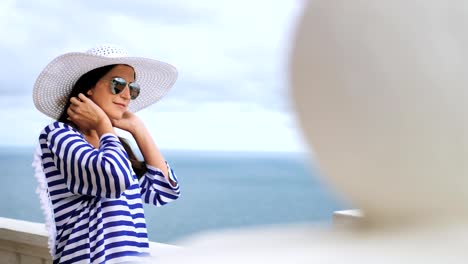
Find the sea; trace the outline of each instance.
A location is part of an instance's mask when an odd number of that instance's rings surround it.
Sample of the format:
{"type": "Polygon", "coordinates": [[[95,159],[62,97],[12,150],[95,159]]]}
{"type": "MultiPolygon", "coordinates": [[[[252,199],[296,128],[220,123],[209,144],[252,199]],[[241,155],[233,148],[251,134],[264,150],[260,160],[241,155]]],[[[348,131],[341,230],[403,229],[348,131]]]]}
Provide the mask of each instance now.
{"type": "MultiPolygon", "coordinates": [[[[162,207],[144,205],[149,237],[151,241],[174,244],[188,237],[208,231],[249,228],[275,225],[310,224],[331,225],[333,211],[345,209],[348,207],[317,172],[310,163],[306,154],[302,153],[195,151],[168,150],[162,152],[178,177],[182,195],[179,199],[162,207]]],[[[0,216],[36,222],[45,222],[36,191],[37,184],[31,165],[34,147],[0,147],[0,167],[2,174],[2,184],[0,184],[0,216]]]]}

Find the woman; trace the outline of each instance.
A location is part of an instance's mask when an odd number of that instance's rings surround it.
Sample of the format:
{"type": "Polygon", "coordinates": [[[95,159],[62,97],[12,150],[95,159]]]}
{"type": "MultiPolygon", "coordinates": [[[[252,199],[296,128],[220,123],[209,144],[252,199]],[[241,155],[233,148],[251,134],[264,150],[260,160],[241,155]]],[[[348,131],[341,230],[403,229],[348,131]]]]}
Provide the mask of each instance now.
{"type": "Polygon", "coordinates": [[[78,52],[61,55],[48,64],[37,79],[34,88],[34,103],[41,112],[57,120],[46,127],[39,135],[40,148],[39,153],[44,177],[38,177],[45,193],[42,197],[43,208],[51,207],[48,224],[50,232],[49,243],[54,263],[117,263],[139,261],[150,252],[142,202],[160,206],[178,198],[179,190],[176,177],[161,154],[144,124],[134,113],[158,101],[173,85],[177,77],[177,70],[169,64],[146,58],[128,57],[126,52],[118,47],[108,45],[98,47],[83,53],[78,52]],[[116,135],[115,127],[129,132],[133,137],[145,161],[140,163],[127,143],[116,135]]]}

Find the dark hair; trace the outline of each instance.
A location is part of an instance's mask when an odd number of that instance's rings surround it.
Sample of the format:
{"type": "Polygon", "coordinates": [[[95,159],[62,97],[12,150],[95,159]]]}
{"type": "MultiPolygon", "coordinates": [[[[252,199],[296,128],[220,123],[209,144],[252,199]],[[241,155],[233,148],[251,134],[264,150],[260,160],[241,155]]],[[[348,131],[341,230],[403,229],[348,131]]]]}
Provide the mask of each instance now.
{"type": "MultiPolygon", "coordinates": [[[[60,117],[56,120],[70,125],[78,129],[76,125],[68,119],[67,109],[70,107],[70,100],[72,97],[76,97],[81,93],[87,96],[87,92],[96,85],[99,80],[116,66],[116,64],[113,64],[94,69],[82,75],[74,85],[67,99],[66,103],[60,117]]],[[[146,167],[144,162],[138,160],[130,145],[126,139],[119,137],[122,144],[128,155],[134,171],[139,179],[142,177],[146,171],[146,167]]]]}

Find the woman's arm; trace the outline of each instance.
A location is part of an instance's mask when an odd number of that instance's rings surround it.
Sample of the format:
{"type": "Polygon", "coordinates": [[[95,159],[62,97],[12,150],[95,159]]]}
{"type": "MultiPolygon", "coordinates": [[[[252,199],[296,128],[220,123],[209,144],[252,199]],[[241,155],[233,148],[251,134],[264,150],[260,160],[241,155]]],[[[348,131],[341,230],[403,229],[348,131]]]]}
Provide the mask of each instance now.
{"type": "Polygon", "coordinates": [[[57,122],[45,129],[41,144],[48,147],[51,153],[45,159],[51,161],[44,163],[44,170],[48,166],[54,164],[59,171],[69,190],[73,193],[110,198],[118,198],[129,186],[136,184],[128,157],[121,143],[116,136],[110,120],[103,110],[90,99],[83,94],[70,98],[71,106],[66,110],[70,120],[79,127],[82,132],[96,133],[96,142],[92,142],[93,146],[79,133],[70,126],[63,123],[57,122]]]}
{"type": "Polygon", "coordinates": [[[146,166],[146,173],[139,180],[142,198],[145,203],[161,206],[178,198],[180,194],[178,183],[178,181],[173,171],[167,163],[144,124],[137,116],[132,113],[128,112],[119,120],[112,120],[114,126],[127,131],[131,133],[135,140],[143,156],[146,166]]]}
{"type": "Polygon", "coordinates": [[[135,140],[138,146],[146,164],[160,170],[165,178],[170,182],[172,186],[176,186],[177,184],[169,175],[168,169],[166,163],[166,161],[154,141],[151,135],[142,121],[137,116],[130,112],[126,112],[121,120],[111,120],[114,126],[127,131],[131,133],[135,140]]]}
{"type": "Polygon", "coordinates": [[[121,143],[116,136],[110,133],[103,134],[100,138],[100,144],[99,149],[96,149],[87,142],[79,133],[69,126],[60,122],[56,122],[46,128],[40,139],[41,146],[49,148],[50,152],[45,154],[44,159],[44,171],[47,172],[51,166],[55,166],[60,172],[68,188],[72,193],[110,198],[117,198],[130,186],[137,183],[132,171],[128,156],[121,143]]]}
{"type": "Polygon", "coordinates": [[[141,196],[143,201],[148,204],[152,204],[157,206],[161,206],[166,204],[177,199],[180,195],[180,193],[177,179],[173,171],[167,163],[168,175],[171,180],[171,184],[167,179],[162,173],[162,171],[157,168],[147,165],[147,172],[139,180],[141,192],[141,196]]]}

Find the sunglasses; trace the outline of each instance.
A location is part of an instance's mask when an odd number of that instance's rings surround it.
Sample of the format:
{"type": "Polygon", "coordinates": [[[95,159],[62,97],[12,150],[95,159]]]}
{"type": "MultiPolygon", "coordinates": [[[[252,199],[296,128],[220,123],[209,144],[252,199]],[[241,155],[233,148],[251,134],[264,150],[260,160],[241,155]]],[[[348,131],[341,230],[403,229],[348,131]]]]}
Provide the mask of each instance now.
{"type": "MultiPolygon", "coordinates": [[[[112,79],[111,80],[111,91],[113,95],[118,94],[122,92],[126,87],[128,82],[124,79],[120,77],[116,77],[112,79]]],[[[128,86],[130,91],[130,95],[132,100],[136,99],[140,93],[140,86],[136,83],[134,82],[130,82],[132,83],[128,83],[128,86]]]]}

